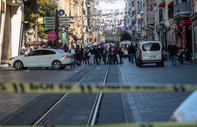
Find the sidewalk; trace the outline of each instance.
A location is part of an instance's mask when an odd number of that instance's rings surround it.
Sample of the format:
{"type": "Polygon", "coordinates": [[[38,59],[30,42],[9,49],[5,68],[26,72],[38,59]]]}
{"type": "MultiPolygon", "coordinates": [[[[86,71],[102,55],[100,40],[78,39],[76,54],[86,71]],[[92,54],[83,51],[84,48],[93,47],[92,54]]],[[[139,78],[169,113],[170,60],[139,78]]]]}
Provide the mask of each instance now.
{"type": "MultiPolygon", "coordinates": [[[[157,67],[156,64],[149,64],[145,65],[142,67],[137,67],[135,66],[137,65],[129,63],[126,59],[124,62],[124,66],[119,66],[122,77],[122,83],[125,84],[144,84],[142,83],[159,85],[162,84],[196,84],[197,82],[196,76],[197,72],[197,64],[191,63],[187,61],[184,62],[184,64],[177,63],[177,67],[173,67],[171,61],[165,61],[165,66],[163,67],[157,67]]],[[[168,92],[158,93],[160,92],[156,92],[154,93],[125,93],[122,95],[125,99],[125,101],[129,106],[125,110],[129,112],[132,112],[134,121],[138,123],[143,122],[165,122],[169,121],[171,116],[176,109],[191,93],[187,92],[178,92],[172,93],[168,92]]]]}
{"type": "Polygon", "coordinates": [[[9,69],[8,64],[0,64],[0,70],[9,69]]]}

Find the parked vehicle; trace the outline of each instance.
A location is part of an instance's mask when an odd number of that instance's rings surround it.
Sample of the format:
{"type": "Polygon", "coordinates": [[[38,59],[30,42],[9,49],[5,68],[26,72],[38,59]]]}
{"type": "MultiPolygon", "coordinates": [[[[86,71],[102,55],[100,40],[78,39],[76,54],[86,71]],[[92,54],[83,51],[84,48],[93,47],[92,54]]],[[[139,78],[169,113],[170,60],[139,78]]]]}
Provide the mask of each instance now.
{"type": "Polygon", "coordinates": [[[128,46],[131,45],[132,42],[130,41],[123,41],[119,43],[121,44],[120,45],[122,52],[123,50],[124,56],[128,56],[128,46]]]}
{"type": "Polygon", "coordinates": [[[74,64],[73,59],[73,57],[71,53],[66,53],[62,50],[58,49],[40,49],[32,51],[25,55],[22,55],[10,58],[9,62],[9,66],[11,66],[15,68],[17,70],[21,70],[25,68],[32,67],[52,67],[56,70],[63,69],[67,66],[65,65],[72,65],[74,64]]]}
{"type": "Polygon", "coordinates": [[[158,67],[159,65],[164,66],[163,51],[162,46],[160,41],[143,41],[139,43],[138,46],[136,54],[136,65],[141,67],[143,64],[152,63],[156,63],[158,67]]]}

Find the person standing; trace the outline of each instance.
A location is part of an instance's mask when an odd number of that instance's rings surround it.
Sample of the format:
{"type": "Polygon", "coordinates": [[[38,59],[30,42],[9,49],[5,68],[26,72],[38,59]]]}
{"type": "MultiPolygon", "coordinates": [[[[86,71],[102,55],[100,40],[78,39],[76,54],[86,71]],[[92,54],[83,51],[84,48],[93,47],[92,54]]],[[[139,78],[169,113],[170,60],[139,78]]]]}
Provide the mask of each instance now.
{"type": "Polygon", "coordinates": [[[117,45],[117,50],[119,57],[120,60],[119,61],[120,64],[123,64],[123,60],[122,59],[124,54],[120,47],[118,46],[117,45]]]}
{"type": "Polygon", "coordinates": [[[100,52],[100,48],[97,47],[99,46],[95,46],[94,52],[95,58],[97,65],[101,64],[99,62],[100,52]]]}
{"type": "Polygon", "coordinates": [[[128,53],[130,57],[131,62],[133,65],[134,60],[134,56],[136,52],[135,49],[135,47],[131,44],[128,49],[128,53]]]}
{"type": "Polygon", "coordinates": [[[169,51],[172,46],[172,43],[170,42],[167,48],[169,57],[170,61],[171,60],[170,51],[169,51]]]}
{"type": "Polygon", "coordinates": [[[178,52],[177,47],[175,44],[175,43],[173,40],[172,46],[169,47],[169,53],[171,57],[171,59],[173,66],[177,66],[176,63],[176,56],[178,52]]]}
{"type": "Polygon", "coordinates": [[[76,63],[77,65],[81,65],[81,50],[78,44],[75,50],[76,56],[76,63]]]}

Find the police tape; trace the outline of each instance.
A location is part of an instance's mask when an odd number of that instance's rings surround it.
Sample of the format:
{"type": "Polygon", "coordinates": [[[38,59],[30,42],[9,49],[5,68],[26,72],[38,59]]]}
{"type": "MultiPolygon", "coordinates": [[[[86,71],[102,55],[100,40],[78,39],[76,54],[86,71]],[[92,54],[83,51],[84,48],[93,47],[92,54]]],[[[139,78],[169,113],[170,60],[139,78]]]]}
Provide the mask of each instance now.
{"type": "MultiPolygon", "coordinates": [[[[100,125],[95,125],[95,127],[197,127],[197,123],[183,123],[167,122],[163,122],[161,123],[139,123],[141,124],[136,123],[122,124],[116,124],[100,125]]],[[[46,126],[39,125],[38,127],[89,127],[86,125],[82,126],[84,125],[61,125],[55,126],[57,125],[48,126],[50,125],[46,126]]],[[[31,126],[21,126],[15,125],[17,126],[11,125],[7,126],[0,126],[3,127],[33,127],[31,126]]]]}
{"type": "Polygon", "coordinates": [[[0,93],[68,93],[66,92],[73,93],[96,93],[100,92],[107,93],[112,93],[131,92],[192,92],[196,90],[197,90],[197,85],[186,85],[178,84],[154,85],[136,85],[138,86],[128,85],[126,86],[122,84],[123,85],[116,86],[118,85],[108,85],[104,86],[98,85],[91,84],[93,85],[79,85],[71,84],[73,85],[59,84],[52,84],[26,83],[0,83],[0,93]]]}

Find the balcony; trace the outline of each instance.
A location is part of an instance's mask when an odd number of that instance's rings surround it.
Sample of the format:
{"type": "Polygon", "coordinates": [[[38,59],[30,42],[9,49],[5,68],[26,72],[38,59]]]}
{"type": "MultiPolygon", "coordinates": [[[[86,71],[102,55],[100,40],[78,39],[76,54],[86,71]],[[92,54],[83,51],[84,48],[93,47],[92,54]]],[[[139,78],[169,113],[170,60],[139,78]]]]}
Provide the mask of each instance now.
{"type": "Polygon", "coordinates": [[[183,2],[174,6],[174,17],[175,19],[179,19],[181,17],[189,17],[191,13],[192,9],[191,8],[191,1],[187,2],[183,2]]]}

